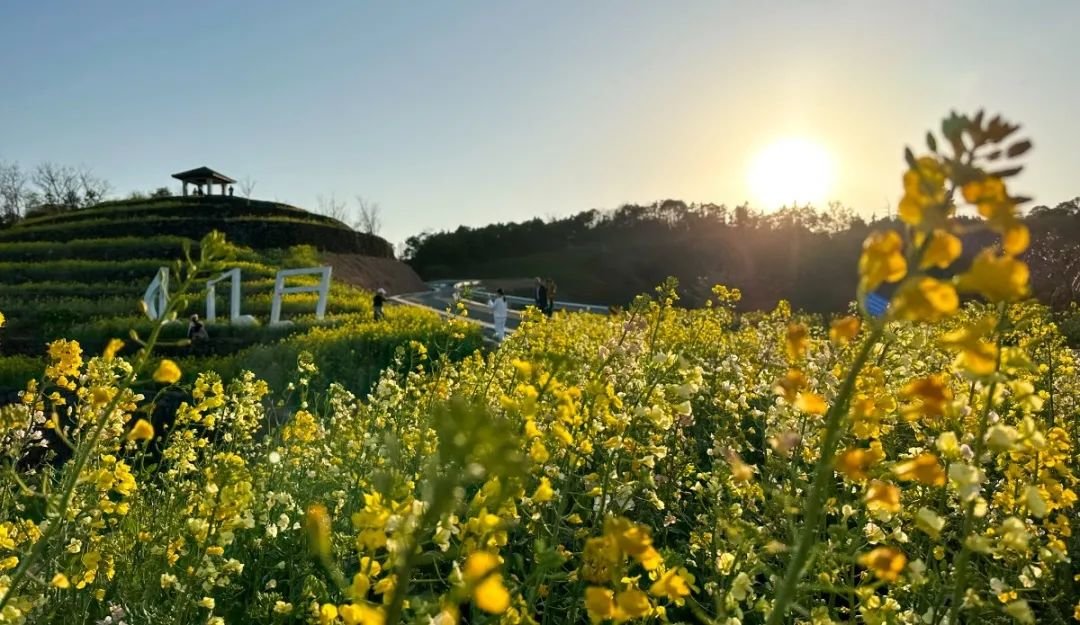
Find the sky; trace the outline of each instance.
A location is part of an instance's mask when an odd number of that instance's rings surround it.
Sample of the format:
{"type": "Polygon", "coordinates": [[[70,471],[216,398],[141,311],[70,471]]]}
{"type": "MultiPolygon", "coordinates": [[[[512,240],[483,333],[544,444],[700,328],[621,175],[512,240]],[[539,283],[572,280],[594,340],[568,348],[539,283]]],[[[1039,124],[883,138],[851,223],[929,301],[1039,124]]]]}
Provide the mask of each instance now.
{"type": "Polygon", "coordinates": [[[903,146],[923,147],[923,134],[951,110],[970,113],[981,107],[1022,123],[1035,145],[1016,190],[1051,205],[1080,195],[1079,49],[1074,40],[1080,2],[794,0],[641,2],[633,0],[361,3],[354,0],[230,0],[190,2],[16,0],[0,3],[0,160],[31,166],[42,161],[88,166],[111,182],[116,194],[179,185],[170,174],[204,165],[236,178],[256,180],[254,196],[315,209],[318,196],[348,199],[360,194],[383,207],[385,237],[396,243],[424,230],[556,216],[671,198],[733,205],[756,200],[747,175],[754,157],[774,142],[796,137],[824,148],[834,162],[829,197],[865,215],[883,214],[899,200],[903,146]]]}

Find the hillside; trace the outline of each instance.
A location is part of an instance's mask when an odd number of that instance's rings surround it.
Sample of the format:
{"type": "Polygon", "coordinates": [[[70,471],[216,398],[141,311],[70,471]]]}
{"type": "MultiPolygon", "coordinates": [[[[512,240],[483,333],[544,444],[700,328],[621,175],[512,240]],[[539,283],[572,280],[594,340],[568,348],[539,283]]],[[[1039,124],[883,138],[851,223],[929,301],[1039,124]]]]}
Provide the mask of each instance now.
{"type": "Polygon", "coordinates": [[[121,237],[153,237],[163,233],[197,240],[211,230],[222,231],[230,242],[257,249],[280,248],[309,243],[323,250],[393,258],[392,246],[380,237],[356,232],[337,220],[284,204],[226,196],[187,196],[107,202],[89,208],[30,217],[5,230],[0,230],[0,244],[11,242],[44,242],[60,256],[43,255],[45,259],[61,257],[64,253],[56,243],[87,239],[109,239],[121,237]]]}
{"type": "MultiPolygon", "coordinates": [[[[385,330],[364,326],[372,319],[370,290],[381,287],[393,293],[421,290],[425,287],[412,269],[391,257],[391,246],[381,238],[356,233],[340,222],[286,205],[223,197],[185,198],[116,202],[82,210],[31,218],[0,232],[0,307],[8,321],[0,330],[0,390],[11,391],[41,372],[46,343],[61,338],[78,340],[85,354],[100,353],[111,338],[127,338],[131,330],[147,337],[154,324],[140,309],[141,297],[158,270],[182,257],[185,244],[198,256],[198,240],[212,230],[224,231],[229,244],[218,270],[241,269],[242,314],[255,316],[258,326],[228,325],[228,285],[217,288],[218,322],[209,327],[211,341],[198,346],[162,345],[161,353],[190,362],[192,372],[210,363],[223,374],[236,374],[242,368],[291,370],[300,344],[309,340],[312,330],[342,329],[337,336],[346,345],[358,337],[377,337],[391,344],[385,330]],[[281,269],[325,264],[335,268],[325,318],[315,319],[316,293],[290,294],[283,299],[282,316],[293,323],[268,327],[275,274],[281,269]]],[[[206,305],[201,282],[179,315],[182,321],[195,312],[205,317],[206,305]]],[[[186,321],[165,325],[161,339],[171,341],[186,337],[186,321]]],[[[438,318],[426,319],[416,311],[397,311],[398,315],[417,316],[418,327],[434,330],[438,318]]],[[[369,364],[382,366],[393,350],[388,348],[369,364]]],[[[316,284],[316,277],[290,278],[290,284],[316,284]]]]}

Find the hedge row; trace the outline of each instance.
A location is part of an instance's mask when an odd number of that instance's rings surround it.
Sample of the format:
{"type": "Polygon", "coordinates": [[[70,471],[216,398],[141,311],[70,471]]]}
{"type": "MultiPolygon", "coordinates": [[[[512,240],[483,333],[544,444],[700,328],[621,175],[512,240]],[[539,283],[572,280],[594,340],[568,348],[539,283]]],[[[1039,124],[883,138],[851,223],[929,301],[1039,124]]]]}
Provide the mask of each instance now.
{"type": "Polygon", "coordinates": [[[380,237],[356,232],[342,226],[315,223],[291,219],[277,218],[244,217],[232,219],[209,216],[188,217],[162,218],[122,222],[106,219],[98,219],[72,224],[57,224],[34,227],[18,227],[0,231],[0,241],[66,241],[91,238],[109,238],[121,236],[150,237],[167,231],[177,236],[199,239],[213,230],[222,231],[230,242],[258,249],[287,247],[309,243],[323,250],[390,258],[394,257],[392,245],[380,237]]]}
{"type": "Polygon", "coordinates": [[[15,229],[46,224],[72,223],[101,218],[120,219],[139,219],[156,216],[171,216],[179,213],[212,214],[218,217],[261,216],[290,218],[345,227],[341,222],[330,217],[287,205],[270,202],[218,196],[202,197],[189,196],[173,198],[130,200],[103,203],[88,208],[28,218],[18,223],[15,229]]]}
{"type": "MultiPolygon", "coordinates": [[[[198,253],[198,243],[186,238],[177,236],[129,237],[78,239],[64,242],[50,241],[23,241],[7,242],[0,246],[0,262],[39,261],[70,259],[99,260],[126,260],[132,258],[182,258],[185,241],[189,245],[193,256],[198,253]]],[[[231,245],[227,255],[230,260],[258,262],[263,258],[251,249],[231,245]]]]}
{"type": "MultiPolygon", "coordinates": [[[[153,278],[160,267],[171,265],[173,261],[156,259],[131,259],[125,261],[65,260],[34,262],[0,262],[0,283],[16,284],[63,280],[91,283],[133,281],[146,287],[153,278]]],[[[229,261],[229,267],[239,267],[244,274],[254,277],[270,277],[276,275],[276,269],[260,264],[242,261],[229,261]]]]}

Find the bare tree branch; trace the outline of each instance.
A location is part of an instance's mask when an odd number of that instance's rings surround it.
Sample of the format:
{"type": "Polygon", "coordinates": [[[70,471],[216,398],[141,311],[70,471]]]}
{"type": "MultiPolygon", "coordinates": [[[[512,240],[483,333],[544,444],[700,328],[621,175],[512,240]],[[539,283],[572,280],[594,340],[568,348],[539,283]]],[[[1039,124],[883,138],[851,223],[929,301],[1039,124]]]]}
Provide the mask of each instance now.
{"type": "Polygon", "coordinates": [[[28,175],[18,166],[18,163],[0,163],[0,220],[11,221],[18,219],[28,207],[28,202],[31,198],[27,187],[28,183],[28,175]]]}
{"type": "Polygon", "coordinates": [[[336,198],[332,193],[328,198],[321,195],[317,196],[318,212],[324,215],[345,223],[347,223],[349,217],[347,206],[345,202],[336,198]]]}
{"type": "Polygon", "coordinates": [[[256,186],[257,181],[248,176],[246,176],[237,183],[241,194],[247,199],[251,199],[254,190],[256,186]]]}
{"type": "Polygon", "coordinates": [[[367,234],[378,235],[381,230],[382,224],[381,208],[378,203],[369,200],[360,195],[356,195],[357,218],[353,228],[359,231],[367,234]]]}

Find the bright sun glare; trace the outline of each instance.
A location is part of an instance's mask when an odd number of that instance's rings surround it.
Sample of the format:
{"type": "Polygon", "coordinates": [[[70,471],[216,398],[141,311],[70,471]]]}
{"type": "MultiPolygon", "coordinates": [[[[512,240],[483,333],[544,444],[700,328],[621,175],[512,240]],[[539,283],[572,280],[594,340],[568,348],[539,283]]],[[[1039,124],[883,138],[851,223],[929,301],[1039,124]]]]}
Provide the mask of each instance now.
{"type": "Polygon", "coordinates": [[[785,206],[810,204],[821,208],[829,198],[833,174],[832,160],[827,150],[819,144],[809,140],[798,138],[786,138],[772,143],[757,154],[750,165],[748,183],[758,208],[772,210],[785,206]]]}

